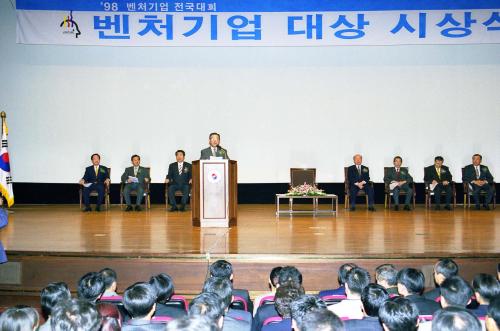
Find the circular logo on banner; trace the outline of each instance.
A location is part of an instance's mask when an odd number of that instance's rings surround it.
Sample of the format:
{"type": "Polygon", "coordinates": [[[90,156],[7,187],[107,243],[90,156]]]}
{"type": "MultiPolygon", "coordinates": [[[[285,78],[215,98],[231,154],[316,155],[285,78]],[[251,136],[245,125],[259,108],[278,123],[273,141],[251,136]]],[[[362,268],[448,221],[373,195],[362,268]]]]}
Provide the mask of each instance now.
{"type": "Polygon", "coordinates": [[[208,180],[211,183],[216,183],[220,181],[221,179],[221,174],[217,171],[213,170],[212,172],[211,170],[208,180]]]}

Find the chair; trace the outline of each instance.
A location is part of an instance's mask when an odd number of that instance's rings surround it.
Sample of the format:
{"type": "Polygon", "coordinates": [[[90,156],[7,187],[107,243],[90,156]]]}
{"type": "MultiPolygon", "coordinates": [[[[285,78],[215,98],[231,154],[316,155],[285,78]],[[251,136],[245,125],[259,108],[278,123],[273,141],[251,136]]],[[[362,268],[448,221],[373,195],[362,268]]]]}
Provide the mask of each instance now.
{"type": "MultiPolygon", "coordinates": [[[[462,173],[463,189],[464,194],[463,197],[463,204],[464,208],[470,208],[471,204],[471,198],[473,194],[473,192],[472,188],[470,184],[463,181],[464,175],[464,169],[466,168],[461,168],[462,173]]],[[[497,207],[496,206],[496,183],[494,182],[490,185],[492,185],[493,191],[493,199],[492,197],[493,208],[497,207]]],[[[479,195],[484,197],[488,194],[487,193],[483,191],[480,191],[479,195]]]]}
{"type": "Polygon", "coordinates": [[[347,296],[345,295],[327,295],[320,298],[329,306],[330,305],[332,305],[338,303],[343,300],[347,299],[347,296]]]}
{"type": "MultiPolygon", "coordinates": [[[[290,168],[290,182],[289,184],[290,188],[304,184],[308,184],[314,186],[316,185],[316,168],[290,168]]],[[[293,198],[289,198],[290,209],[293,210],[293,198]]]]}
{"type": "Polygon", "coordinates": [[[187,301],[184,296],[178,295],[172,295],[172,296],[168,302],[166,302],[167,307],[168,306],[177,307],[186,311],[187,312],[189,308],[187,301]]]}
{"type": "Polygon", "coordinates": [[[264,305],[270,304],[274,304],[275,296],[273,295],[269,295],[262,297],[258,303],[257,306],[260,307],[264,305]]]}
{"type": "MultiPolygon", "coordinates": [[[[105,209],[109,211],[110,205],[110,182],[104,184],[104,201],[105,209]]],[[[83,185],[80,185],[79,192],[80,209],[82,209],[83,205],[83,185]]],[[[90,197],[97,197],[98,195],[97,191],[93,189],[90,193],[90,197]]],[[[111,168],[108,168],[108,175],[110,179],[111,177],[111,168]]]]}
{"type": "MultiPolygon", "coordinates": [[[[385,191],[384,208],[391,208],[391,197],[393,196],[393,192],[390,189],[389,184],[385,184],[385,191]]],[[[413,200],[412,198],[413,204],[413,208],[415,208],[416,202],[416,192],[415,185],[416,184],[412,183],[411,184],[413,191],[413,200]]],[[[385,178],[388,172],[392,167],[384,167],[384,176],[385,178]]],[[[406,196],[408,192],[402,191],[400,191],[400,195],[406,196]]],[[[400,169],[408,172],[408,168],[406,167],[401,167],[400,169]]]]}
{"type": "Polygon", "coordinates": [[[273,316],[264,320],[263,325],[263,326],[267,325],[281,322],[283,319],[282,317],[278,316],[273,316]]]}
{"type": "Polygon", "coordinates": [[[248,311],[248,305],[245,299],[243,298],[238,296],[234,296],[231,304],[230,307],[234,309],[248,311]]]}
{"type": "Polygon", "coordinates": [[[314,168],[290,168],[290,187],[294,187],[305,183],[311,185],[316,185],[316,169],[314,168]]]}
{"type": "MultiPolygon", "coordinates": [[[[430,190],[430,184],[432,183],[424,181],[425,189],[425,207],[427,208],[431,208],[432,200],[432,196],[434,196],[434,192],[430,190]]],[[[457,206],[456,205],[456,191],[455,182],[453,181],[449,183],[452,187],[452,193],[453,207],[457,206]]],[[[441,195],[444,196],[447,194],[443,191],[441,195]]],[[[425,168],[424,171],[425,173],[425,168]]]]}
{"type": "MultiPolygon", "coordinates": [[[[151,205],[150,200],[150,181],[144,183],[144,202],[147,209],[150,209],[151,205]]],[[[124,194],[123,196],[124,183],[121,183],[120,192],[120,208],[124,209],[123,208],[123,206],[124,194]]],[[[131,196],[137,196],[137,192],[133,189],[130,193],[131,196]]],[[[148,174],[148,177],[150,177],[150,167],[143,167],[147,170],[148,174]]]]}
{"type": "MultiPolygon", "coordinates": [[[[165,186],[165,198],[166,208],[167,210],[169,205],[168,196],[168,189],[170,185],[168,182],[165,186]]],[[[183,195],[182,191],[178,190],[175,193],[175,197],[183,197],[183,195]]],[[[191,188],[190,190],[189,197],[191,197],[191,188]]]]}
{"type": "MultiPolygon", "coordinates": [[[[345,176],[344,184],[345,204],[345,209],[348,209],[350,206],[350,184],[348,178],[348,167],[344,167],[344,178],[345,176]]],[[[357,196],[364,196],[366,205],[368,208],[368,196],[365,191],[364,189],[358,191],[357,196]]],[[[373,186],[373,182],[369,181],[366,185],[370,185],[373,186]]]]}

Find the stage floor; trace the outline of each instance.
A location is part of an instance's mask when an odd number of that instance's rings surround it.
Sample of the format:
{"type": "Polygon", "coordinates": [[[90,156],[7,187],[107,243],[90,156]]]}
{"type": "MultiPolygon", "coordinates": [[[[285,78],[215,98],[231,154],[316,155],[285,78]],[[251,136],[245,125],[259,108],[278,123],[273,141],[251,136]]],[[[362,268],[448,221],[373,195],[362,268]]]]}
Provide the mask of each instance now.
{"type": "Polygon", "coordinates": [[[453,211],[429,211],[419,205],[413,212],[399,211],[389,211],[378,205],[376,212],[369,212],[362,208],[354,212],[340,210],[338,216],[285,216],[275,217],[275,205],[240,205],[238,211],[238,226],[226,229],[200,229],[191,225],[190,212],[166,212],[163,205],[153,205],[149,211],[127,213],[120,210],[119,206],[112,206],[111,211],[82,213],[76,205],[17,205],[9,216],[9,226],[0,231],[0,239],[10,253],[29,253],[110,256],[118,255],[171,257],[180,256],[198,256],[202,254],[255,255],[272,257],[289,255],[319,258],[409,258],[453,256],[458,257],[500,257],[500,208],[493,211],[472,211],[459,206],[453,211]]]}

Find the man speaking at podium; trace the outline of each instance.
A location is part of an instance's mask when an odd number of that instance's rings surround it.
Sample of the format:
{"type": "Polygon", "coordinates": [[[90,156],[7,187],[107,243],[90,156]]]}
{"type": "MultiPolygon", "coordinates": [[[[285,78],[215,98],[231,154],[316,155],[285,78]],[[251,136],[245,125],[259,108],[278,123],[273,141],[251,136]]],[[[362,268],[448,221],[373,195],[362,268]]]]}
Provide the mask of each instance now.
{"type": "Polygon", "coordinates": [[[220,141],[220,136],[218,133],[214,132],[209,135],[209,147],[205,149],[201,150],[200,160],[208,160],[212,157],[216,157],[225,159],[229,159],[227,151],[219,145],[220,141]]]}

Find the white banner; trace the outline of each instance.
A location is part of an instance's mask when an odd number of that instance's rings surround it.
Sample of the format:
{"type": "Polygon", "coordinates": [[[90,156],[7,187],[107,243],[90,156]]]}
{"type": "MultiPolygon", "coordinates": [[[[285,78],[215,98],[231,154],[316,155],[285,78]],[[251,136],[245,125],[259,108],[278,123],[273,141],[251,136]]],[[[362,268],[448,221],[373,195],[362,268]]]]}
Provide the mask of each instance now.
{"type": "Polygon", "coordinates": [[[354,10],[338,10],[348,5],[333,7],[326,5],[324,0],[305,3],[301,0],[291,5],[277,4],[274,8],[264,1],[257,1],[251,5],[229,6],[228,0],[216,2],[147,2],[129,1],[119,2],[71,1],[39,0],[17,0],[17,42],[28,44],[97,45],[108,46],[324,46],[349,45],[444,44],[500,43],[500,28],[499,1],[474,2],[468,10],[463,2],[443,1],[444,5],[436,8],[423,5],[428,1],[402,1],[394,8],[394,2],[378,1],[379,7],[366,4],[365,8],[353,5],[354,10]]]}

